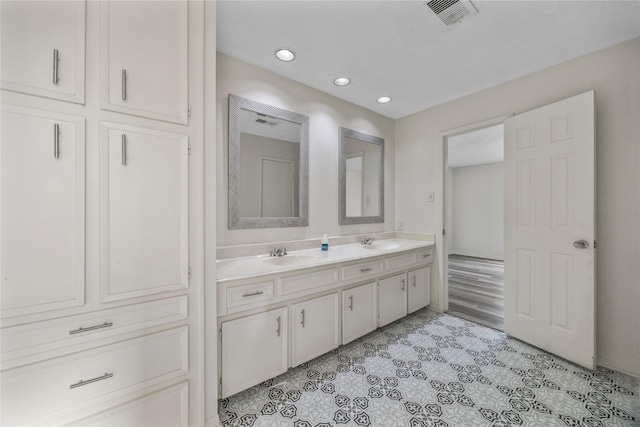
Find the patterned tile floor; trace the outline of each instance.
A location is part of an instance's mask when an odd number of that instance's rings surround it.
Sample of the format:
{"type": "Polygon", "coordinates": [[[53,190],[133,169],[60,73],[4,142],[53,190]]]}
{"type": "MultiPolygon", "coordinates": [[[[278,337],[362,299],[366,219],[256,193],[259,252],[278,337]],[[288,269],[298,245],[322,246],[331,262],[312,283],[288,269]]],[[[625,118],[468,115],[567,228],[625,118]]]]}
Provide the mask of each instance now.
{"type": "Polygon", "coordinates": [[[250,389],[219,401],[219,413],[224,426],[286,426],[309,427],[348,426],[392,427],[409,426],[542,426],[640,426],[640,388],[638,379],[603,368],[589,371],[508,336],[501,332],[449,315],[437,313],[424,309],[250,389]]]}

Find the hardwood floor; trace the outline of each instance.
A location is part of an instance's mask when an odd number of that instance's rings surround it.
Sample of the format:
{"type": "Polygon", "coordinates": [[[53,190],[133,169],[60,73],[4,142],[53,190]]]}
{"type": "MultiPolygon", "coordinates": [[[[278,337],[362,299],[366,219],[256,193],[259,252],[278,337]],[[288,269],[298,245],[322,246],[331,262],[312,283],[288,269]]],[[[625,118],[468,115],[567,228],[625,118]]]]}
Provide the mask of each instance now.
{"type": "Polygon", "coordinates": [[[449,255],[448,269],[449,289],[449,309],[447,313],[456,316],[470,320],[500,330],[504,329],[504,272],[503,261],[456,255],[449,255]]]}

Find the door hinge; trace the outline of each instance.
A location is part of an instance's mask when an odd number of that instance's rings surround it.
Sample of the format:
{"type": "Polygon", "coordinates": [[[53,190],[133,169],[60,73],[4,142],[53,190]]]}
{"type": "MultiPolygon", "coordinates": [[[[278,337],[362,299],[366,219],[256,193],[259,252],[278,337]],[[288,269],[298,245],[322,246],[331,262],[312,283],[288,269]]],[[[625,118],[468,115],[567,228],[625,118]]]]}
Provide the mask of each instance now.
{"type": "Polygon", "coordinates": [[[190,279],[192,276],[192,270],[190,266],[188,269],[188,278],[190,279]]]}
{"type": "Polygon", "coordinates": [[[191,108],[192,107],[188,106],[188,110],[187,114],[188,112],[188,117],[192,116],[191,115],[191,108]]]}
{"type": "Polygon", "coordinates": [[[189,143],[188,148],[188,155],[191,155],[191,146],[189,143]]]}

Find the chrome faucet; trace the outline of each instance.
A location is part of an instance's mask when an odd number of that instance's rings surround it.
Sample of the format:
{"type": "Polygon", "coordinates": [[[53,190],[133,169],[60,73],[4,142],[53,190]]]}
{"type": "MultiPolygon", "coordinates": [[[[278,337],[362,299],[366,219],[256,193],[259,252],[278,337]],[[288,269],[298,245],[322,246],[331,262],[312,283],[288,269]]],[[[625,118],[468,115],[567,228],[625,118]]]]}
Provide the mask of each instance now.
{"type": "Polygon", "coordinates": [[[371,245],[375,239],[372,237],[366,237],[361,240],[361,245],[371,245]]]}
{"type": "Polygon", "coordinates": [[[287,248],[285,247],[281,248],[273,248],[271,249],[269,254],[271,257],[275,257],[278,256],[278,257],[287,255],[287,248]]]}

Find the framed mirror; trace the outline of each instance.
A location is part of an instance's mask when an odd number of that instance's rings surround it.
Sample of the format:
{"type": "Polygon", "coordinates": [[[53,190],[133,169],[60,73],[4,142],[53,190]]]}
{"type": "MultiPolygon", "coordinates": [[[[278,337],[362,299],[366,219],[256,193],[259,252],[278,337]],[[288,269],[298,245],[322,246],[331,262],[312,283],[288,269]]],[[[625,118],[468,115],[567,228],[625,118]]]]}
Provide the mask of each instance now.
{"type": "Polygon", "coordinates": [[[309,117],[231,94],[229,98],[228,164],[228,229],[274,228],[281,227],[299,227],[308,225],[308,167],[309,117]]]}
{"type": "Polygon", "coordinates": [[[377,223],[384,222],[384,139],[345,128],[340,128],[340,143],[339,176],[340,195],[339,200],[339,225],[377,223]]]}

